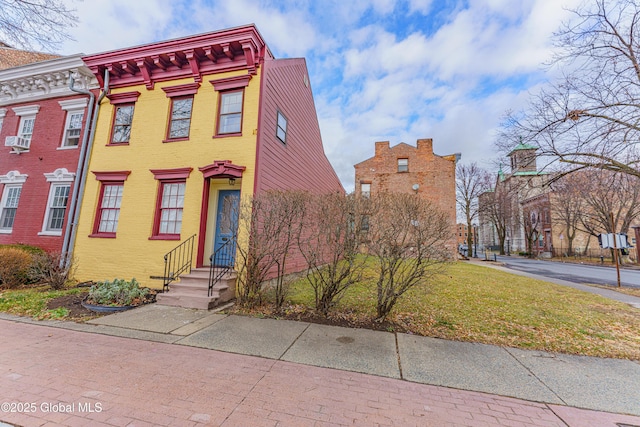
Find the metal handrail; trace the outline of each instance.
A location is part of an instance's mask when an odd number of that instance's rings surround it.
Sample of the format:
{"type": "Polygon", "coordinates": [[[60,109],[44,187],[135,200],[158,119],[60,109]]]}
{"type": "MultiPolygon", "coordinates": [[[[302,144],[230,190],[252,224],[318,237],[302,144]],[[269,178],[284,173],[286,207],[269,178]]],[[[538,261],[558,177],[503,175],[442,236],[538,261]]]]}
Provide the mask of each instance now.
{"type": "Polygon", "coordinates": [[[233,240],[228,240],[214,252],[210,258],[211,263],[209,275],[208,297],[212,296],[213,289],[214,285],[220,281],[223,276],[233,269],[234,265],[235,254],[232,253],[233,249],[233,240]]]}
{"type": "Polygon", "coordinates": [[[190,272],[192,265],[194,245],[196,234],[194,234],[179,245],[163,256],[165,264],[163,280],[163,292],[168,291],[170,283],[178,279],[179,276],[186,271],[190,272]]]}

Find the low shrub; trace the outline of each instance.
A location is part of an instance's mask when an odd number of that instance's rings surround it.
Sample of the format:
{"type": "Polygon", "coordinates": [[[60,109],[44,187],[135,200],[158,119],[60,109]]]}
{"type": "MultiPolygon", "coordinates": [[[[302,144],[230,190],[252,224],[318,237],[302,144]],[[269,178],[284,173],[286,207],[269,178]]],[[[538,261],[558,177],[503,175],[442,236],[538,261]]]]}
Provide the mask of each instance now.
{"type": "Polygon", "coordinates": [[[33,262],[29,271],[29,279],[37,283],[43,283],[49,285],[52,289],[57,290],[64,288],[65,284],[72,278],[75,268],[73,260],[71,257],[67,260],[65,255],[59,253],[55,254],[51,254],[46,252],[42,252],[33,256],[33,262]],[[65,263],[62,261],[68,261],[65,263]]]}
{"type": "Polygon", "coordinates": [[[4,246],[0,248],[0,281],[3,287],[8,288],[14,288],[26,283],[27,283],[29,270],[33,260],[33,256],[28,252],[21,248],[4,246]]]}
{"type": "Polygon", "coordinates": [[[115,279],[112,281],[105,281],[97,283],[91,287],[86,301],[91,304],[100,305],[125,306],[132,305],[136,302],[142,302],[150,291],[148,288],[141,288],[134,277],[130,282],[123,279],[115,279]]]}

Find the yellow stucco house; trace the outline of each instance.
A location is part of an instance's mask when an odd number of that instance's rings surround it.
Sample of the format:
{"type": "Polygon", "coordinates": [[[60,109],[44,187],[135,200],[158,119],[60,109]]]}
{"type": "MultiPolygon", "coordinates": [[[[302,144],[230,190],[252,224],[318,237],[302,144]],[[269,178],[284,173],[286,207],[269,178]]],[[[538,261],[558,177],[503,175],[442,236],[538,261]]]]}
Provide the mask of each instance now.
{"type": "MultiPolygon", "coordinates": [[[[99,280],[134,277],[145,286],[161,288],[164,282],[156,279],[173,275],[180,266],[171,266],[165,271],[164,257],[168,254],[171,262],[189,260],[185,273],[191,272],[190,279],[207,276],[212,253],[228,240],[229,214],[241,195],[250,195],[273,189],[307,189],[315,191],[343,191],[336,174],[324,155],[306,64],[303,58],[275,60],[255,26],[241,27],[87,56],[82,58],[98,79],[102,89],[80,212],[74,249],[78,280],[99,280]]],[[[215,303],[205,289],[200,298],[178,297],[172,303],[208,309],[215,303]]],[[[184,292],[192,295],[201,291],[185,287],[184,292]]],[[[173,286],[165,296],[178,293],[178,286],[173,286]]],[[[182,287],[191,286],[183,275],[182,287]]]]}

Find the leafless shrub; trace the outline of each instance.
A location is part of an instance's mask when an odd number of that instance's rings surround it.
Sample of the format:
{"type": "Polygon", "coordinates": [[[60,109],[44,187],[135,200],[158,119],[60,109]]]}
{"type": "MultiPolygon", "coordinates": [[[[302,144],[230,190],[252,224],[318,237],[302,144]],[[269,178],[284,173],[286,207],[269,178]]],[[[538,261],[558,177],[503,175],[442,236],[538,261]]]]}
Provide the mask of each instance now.
{"type": "Polygon", "coordinates": [[[288,289],[286,274],[288,257],[297,242],[308,197],[306,193],[297,191],[271,191],[249,198],[244,198],[238,207],[239,226],[235,238],[237,243],[238,265],[237,297],[239,304],[249,307],[261,304],[263,300],[263,284],[267,279],[274,278],[276,307],[280,308],[284,302],[288,289]]]}
{"type": "Polygon", "coordinates": [[[29,276],[33,281],[49,285],[52,289],[57,290],[64,288],[65,284],[72,278],[76,268],[73,258],[69,255],[58,253],[51,254],[46,252],[34,255],[33,262],[29,271],[29,276]]]}
{"type": "Polygon", "coordinates": [[[444,213],[428,201],[411,194],[387,193],[372,196],[373,209],[369,224],[369,239],[367,246],[369,253],[375,257],[379,274],[377,282],[377,320],[383,320],[389,314],[398,300],[410,289],[429,280],[441,272],[446,262],[451,259],[453,252],[446,244],[451,236],[452,226],[444,213]]]}
{"type": "Polygon", "coordinates": [[[308,272],[306,279],[313,289],[315,298],[315,309],[320,313],[326,316],[329,312],[338,302],[348,288],[361,280],[366,261],[366,256],[358,256],[362,233],[363,205],[363,200],[352,194],[347,196],[340,193],[330,193],[322,195],[314,196],[308,207],[308,213],[305,217],[304,233],[299,240],[299,246],[307,264],[308,272]]]}

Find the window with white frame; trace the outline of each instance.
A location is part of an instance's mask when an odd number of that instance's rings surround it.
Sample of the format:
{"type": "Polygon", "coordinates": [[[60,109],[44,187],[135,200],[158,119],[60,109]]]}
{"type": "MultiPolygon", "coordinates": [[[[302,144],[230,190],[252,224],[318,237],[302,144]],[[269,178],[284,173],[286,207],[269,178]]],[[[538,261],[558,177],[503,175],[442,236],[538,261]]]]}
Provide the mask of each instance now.
{"type": "Polygon", "coordinates": [[[408,158],[400,158],[396,161],[398,161],[398,167],[397,171],[400,172],[408,172],[408,158]]]}
{"type": "Polygon", "coordinates": [[[62,110],[66,111],[66,118],[61,147],[74,148],[78,146],[80,141],[83,118],[84,118],[84,112],[88,102],[86,98],[82,98],[80,99],[76,99],[59,101],[62,110]]]}
{"type": "Polygon", "coordinates": [[[0,184],[3,184],[2,194],[0,198],[0,233],[12,233],[14,223],[17,216],[17,210],[21,194],[23,184],[25,183],[28,176],[25,174],[20,174],[18,170],[13,170],[4,175],[0,175],[0,184]]]}
{"type": "Polygon", "coordinates": [[[60,168],[51,173],[44,174],[48,182],[51,183],[42,230],[38,235],[61,235],[64,227],[64,220],[70,194],[71,187],[75,174],[71,173],[65,168],[60,168]]]}
{"type": "Polygon", "coordinates": [[[20,117],[20,122],[17,136],[21,138],[26,141],[26,146],[29,146],[33,136],[35,122],[37,114],[39,110],[39,105],[33,105],[29,106],[15,107],[12,109],[16,115],[20,117]]]}
{"type": "Polygon", "coordinates": [[[287,120],[285,116],[279,111],[277,113],[277,124],[276,135],[277,137],[282,143],[286,143],[287,124],[287,120]]]}
{"type": "Polygon", "coordinates": [[[158,235],[180,235],[182,220],[186,182],[165,182],[161,184],[162,196],[158,214],[159,216],[159,222],[158,235]]]}
{"type": "Polygon", "coordinates": [[[370,197],[371,191],[371,184],[369,183],[361,183],[361,195],[364,197],[370,197]]]}
{"type": "Polygon", "coordinates": [[[3,121],[5,116],[6,116],[6,108],[0,108],[0,131],[1,133],[3,121]]]}
{"type": "Polygon", "coordinates": [[[12,231],[16,215],[22,187],[21,183],[16,185],[5,185],[3,190],[2,197],[0,201],[0,232],[9,233],[12,231]]]}

